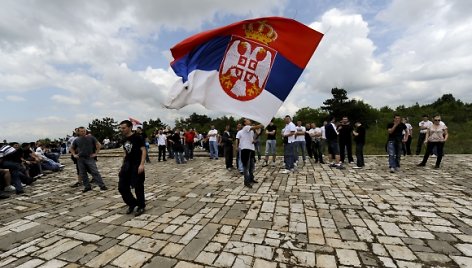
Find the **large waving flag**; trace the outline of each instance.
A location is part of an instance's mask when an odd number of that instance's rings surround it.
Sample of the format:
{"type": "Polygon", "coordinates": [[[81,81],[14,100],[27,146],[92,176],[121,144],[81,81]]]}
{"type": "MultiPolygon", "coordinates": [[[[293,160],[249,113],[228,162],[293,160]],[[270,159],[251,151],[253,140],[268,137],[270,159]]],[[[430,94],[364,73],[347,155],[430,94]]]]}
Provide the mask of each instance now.
{"type": "Polygon", "coordinates": [[[291,91],[307,64],[322,38],[322,34],[294,20],[280,17],[267,17],[238,22],[224,27],[204,32],[190,37],[175,45],[171,50],[174,60],[171,66],[176,74],[182,78],[176,82],[170,93],[165,107],[178,109],[190,104],[199,103],[209,109],[227,112],[250,118],[266,125],[275,114],[291,91]]]}
{"type": "Polygon", "coordinates": [[[133,126],[132,129],[135,130],[138,128],[136,127],[142,127],[142,123],[138,120],[134,118],[130,117],[129,118],[129,119],[132,123],[133,126]]]}

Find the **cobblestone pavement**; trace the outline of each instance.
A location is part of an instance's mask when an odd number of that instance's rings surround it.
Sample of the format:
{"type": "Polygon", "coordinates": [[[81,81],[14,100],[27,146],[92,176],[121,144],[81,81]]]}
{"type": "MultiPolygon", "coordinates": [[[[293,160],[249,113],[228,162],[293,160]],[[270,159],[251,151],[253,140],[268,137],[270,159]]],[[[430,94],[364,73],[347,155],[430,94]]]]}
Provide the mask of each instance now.
{"type": "Polygon", "coordinates": [[[472,202],[471,193],[472,155],[446,155],[442,169],[433,169],[434,157],[425,168],[417,168],[418,156],[402,159],[402,170],[396,173],[389,173],[386,167],[386,157],[366,156],[367,168],[355,171],[348,164],[345,170],[334,169],[310,161],[299,167],[296,173],[282,175],[279,161],[276,167],[263,167],[258,162],[255,175],[259,182],[253,189],[244,188],[241,177],[237,171],[227,171],[224,167],[224,159],[210,160],[206,157],[200,157],[186,164],[178,165],[171,161],[146,164],[147,179],[145,184],[147,204],[146,212],[138,217],[125,214],[126,209],[117,190],[117,175],[121,157],[99,157],[98,166],[110,190],[100,191],[98,187],[84,194],[77,188],[68,187],[75,181],[75,168],[68,158],[64,160],[66,167],[64,171],[46,176],[25,189],[27,194],[0,201],[0,267],[175,267],[182,268],[205,267],[429,267],[472,267],[472,202]]]}

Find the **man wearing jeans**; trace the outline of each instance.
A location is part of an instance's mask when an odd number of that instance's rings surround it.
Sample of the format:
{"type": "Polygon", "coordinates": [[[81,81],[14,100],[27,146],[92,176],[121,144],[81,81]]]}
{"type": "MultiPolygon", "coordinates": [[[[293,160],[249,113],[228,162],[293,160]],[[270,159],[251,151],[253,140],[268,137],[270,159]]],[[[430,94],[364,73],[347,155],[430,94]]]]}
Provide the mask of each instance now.
{"type": "Polygon", "coordinates": [[[408,135],[405,135],[407,128],[405,124],[401,122],[401,117],[398,115],[394,115],[393,121],[387,125],[388,136],[387,147],[388,159],[389,167],[391,174],[399,170],[400,164],[400,160],[402,149],[402,143],[406,141],[408,135]]]}
{"type": "Polygon", "coordinates": [[[211,125],[211,129],[208,133],[209,140],[210,158],[211,159],[218,159],[218,141],[217,143],[218,137],[218,132],[215,128],[214,125],[211,125]]]}
{"type": "Polygon", "coordinates": [[[254,130],[260,129],[264,126],[261,125],[251,126],[251,120],[245,117],[244,122],[244,127],[238,132],[236,137],[239,141],[239,143],[241,150],[241,159],[243,167],[244,181],[244,186],[251,188],[253,183],[257,183],[258,181],[254,179],[254,161],[255,157],[254,134],[254,130]]]}
{"type": "Polygon", "coordinates": [[[276,134],[277,128],[274,124],[272,119],[269,124],[266,128],[265,132],[267,136],[266,143],[265,156],[265,160],[263,164],[263,166],[267,166],[268,164],[269,158],[271,154],[272,156],[272,166],[275,166],[276,152],[276,134]]]}
{"type": "Polygon", "coordinates": [[[306,129],[302,124],[301,120],[297,121],[296,131],[295,140],[295,154],[296,152],[295,158],[295,162],[298,163],[299,156],[301,155],[304,164],[306,161],[306,141],[305,137],[306,129]]]}
{"type": "Polygon", "coordinates": [[[82,179],[84,187],[83,192],[87,192],[92,190],[88,177],[87,172],[88,170],[92,175],[92,176],[95,181],[99,186],[101,190],[108,190],[104,183],[100,174],[97,167],[95,158],[101,147],[101,145],[96,138],[90,135],[86,135],[86,129],[83,127],[78,127],[78,137],[73,141],[72,146],[70,150],[72,154],[77,160],[79,171],[80,176],[82,179]]]}
{"type": "Polygon", "coordinates": [[[294,149],[295,142],[295,138],[297,131],[295,124],[293,124],[291,117],[287,114],[284,119],[285,123],[286,123],[285,128],[284,128],[282,133],[284,141],[284,152],[285,170],[281,173],[287,173],[294,172],[295,152],[295,147],[294,149]]]}

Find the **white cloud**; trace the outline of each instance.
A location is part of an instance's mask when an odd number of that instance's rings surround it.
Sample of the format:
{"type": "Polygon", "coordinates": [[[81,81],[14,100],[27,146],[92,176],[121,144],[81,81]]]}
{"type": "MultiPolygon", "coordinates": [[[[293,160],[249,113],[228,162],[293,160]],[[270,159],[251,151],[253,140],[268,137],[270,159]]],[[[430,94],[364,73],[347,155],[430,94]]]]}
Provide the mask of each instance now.
{"type": "Polygon", "coordinates": [[[48,117],[44,117],[38,118],[37,117],[36,122],[41,123],[45,123],[49,124],[54,123],[63,123],[67,121],[67,119],[57,116],[46,116],[48,117]]]}
{"type": "Polygon", "coordinates": [[[53,95],[52,97],[51,95],[51,100],[56,101],[56,102],[68,105],[80,105],[81,103],[80,99],[75,98],[71,97],[69,97],[61,95],[53,95]]]}
{"type": "Polygon", "coordinates": [[[25,102],[26,100],[25,98],[20,96],[14,95],[8,95],[7,97],[6,95],[6,99],[7,101],[16,102],[25,102]]]}

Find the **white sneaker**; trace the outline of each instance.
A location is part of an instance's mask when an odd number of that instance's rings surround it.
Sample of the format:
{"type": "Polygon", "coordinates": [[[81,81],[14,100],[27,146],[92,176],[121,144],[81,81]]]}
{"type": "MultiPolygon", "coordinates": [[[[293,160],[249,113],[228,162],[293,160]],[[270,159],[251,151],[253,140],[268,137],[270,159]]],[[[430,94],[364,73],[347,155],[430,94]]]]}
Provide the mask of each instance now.
{"type": "Polygon", "coordinates": [[[274,167],[276,164],[274,160],[271,165],[272,166],[274,167]]]}
{"type": "Polygon", "coordinates": [[[16,191],[16,188],[12,185],[8,185],[10,186],[6,186],[4,189],[4,191],[11,192],[16,191]]]}
{"type": "Polygon", "coordinates": [[[390,173],[395,173],[395,168],[390,168],[390,173]]]}
{"type": "Polygon", "coordinates": [[[357,166],[355,166],[351,168],[355,169],[362,169],[362,167],[357,166]]]}
{"type": "Polygon", "coordinates": [[[288,174],[292,171],[285,169],[279,173],[286,174],[288,174]]]}

